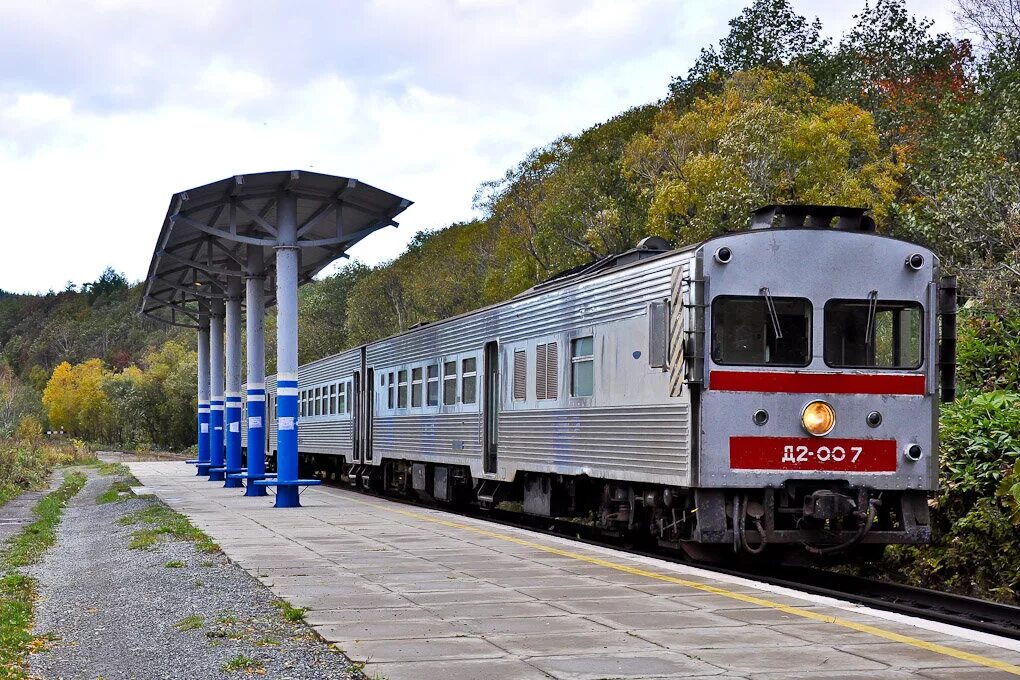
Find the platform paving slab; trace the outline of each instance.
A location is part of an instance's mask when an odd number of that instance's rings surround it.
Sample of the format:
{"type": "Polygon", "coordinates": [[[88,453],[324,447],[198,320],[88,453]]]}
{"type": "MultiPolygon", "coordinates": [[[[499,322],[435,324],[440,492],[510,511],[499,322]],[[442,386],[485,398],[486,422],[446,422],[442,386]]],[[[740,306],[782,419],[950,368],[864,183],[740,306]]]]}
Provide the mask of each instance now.
{"type": "Polygon", "coordinates": [[[1010,660],[1015,654],[1001,647],[969,641],[798,597],[771,593],[750,582],[712,578],[705,572],[574,543],[430,509],[417,508],[339,488],[317,487],[302,493],[302,509],[274,509],[270,498],[250,498],[194,477],[192,468],[178,463],[137,463],[130,466],[136,477],[173,508],[184,513],[223,547],[228,557],[270,586],[277,595],[307,609],[305,619],[319,635],[343,648],[352,659],[365,663],[368,677],[423,680],[563,678],[577,680],[607,678],[716,678],[757,680],[830,677],[898,680],[922,672],[927,677],[1009,677],[998,671],[932,651],[776,609],[784,605],[848,621],[860,621],[921,640],[954,646],[991,659],[1010,660]],[[697,589],[702,584],[753,596],[774,604],[751,603],[697,589]]]}
{"type": "Polygon", "coordinates": [[[658,598],[650,596],[627,596],[614,598],[596,599],[566,599],[551,601],[555,606],[569,612],[580,614],[637,613],[662,612],[693,611],[695,607],[667,598],[658,598]]]}
{"type": "MultiPolygon", "coordinates": [[[[734,648],[746,650],[748,641],[743,628],[736,628],[732,626],[714,627],[656,630],[637,630],[632,632],[633,636],[656,644],[662,647],[676,651],[684,651],[696,649],[717,649],[734,648]]],[[[810,642],[784,633],[774,629],[758,627],[753,631],[753,646],[755,650],[764,647],[775,647],[786,648],[798,646],[812,646],[810,642]]]]}

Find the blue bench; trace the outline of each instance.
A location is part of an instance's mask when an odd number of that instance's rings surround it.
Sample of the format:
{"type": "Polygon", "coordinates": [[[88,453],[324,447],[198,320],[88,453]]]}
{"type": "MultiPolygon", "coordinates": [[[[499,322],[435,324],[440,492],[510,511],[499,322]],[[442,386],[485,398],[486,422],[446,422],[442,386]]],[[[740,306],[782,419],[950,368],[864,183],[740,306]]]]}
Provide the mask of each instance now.
{"type": "Polygon", "coordinates": [[[276,496],[276,500],[275,507],[300,507],[298,487],[321,485],[323,480],[315,479],[296,479],[294,480],[265,479],[252,481],[252,485],[266,487],[274,486],[278,488],[276,496]]]}

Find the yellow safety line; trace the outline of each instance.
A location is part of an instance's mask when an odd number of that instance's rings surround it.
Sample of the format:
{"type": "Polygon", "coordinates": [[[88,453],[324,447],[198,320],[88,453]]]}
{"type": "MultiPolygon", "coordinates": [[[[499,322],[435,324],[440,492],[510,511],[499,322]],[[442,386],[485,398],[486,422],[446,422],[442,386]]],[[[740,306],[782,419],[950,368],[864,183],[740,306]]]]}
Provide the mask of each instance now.
{"type": "Polygon", "coordinates": [[[819,622],[833,624],[886,639],[1020,676],[1020,666],[889,631],[873,626],[835,617],[824,615],[810,610],[728,590],[705,584],[569,551],[477,527],[434,517],[415,512],[347,497],[349,501],[428,522],[466,531],[536,549],[548,553],[570,558],[622,572],[689,587],[693,589],[768,608],[819,622]]]}

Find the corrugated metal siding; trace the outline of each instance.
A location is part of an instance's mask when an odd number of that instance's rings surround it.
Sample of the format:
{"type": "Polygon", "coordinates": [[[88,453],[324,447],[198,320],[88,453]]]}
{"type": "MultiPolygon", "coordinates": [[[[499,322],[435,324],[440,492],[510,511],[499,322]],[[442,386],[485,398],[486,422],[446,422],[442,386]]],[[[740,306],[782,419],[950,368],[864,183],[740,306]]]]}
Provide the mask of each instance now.
{"type": "Polygon", "coordinates": [[[475,412],[421,415],[376,416],[373,430],[373,446],[375,459],[383,457],[464,464],[469,464],[481,456],[482,421],[479,413],[475,412]]]}
{"type": "Polygon", "coordinates": [[[677,477],[682,484],[690,479],[689,440],[689,413],[686,403],[673,406],[644,406],[503,412],[499,420],[500,436],[499,457],[500,467],[506,465],[526,470],[575,468],[575,474],[581,472],[597,477],[618,477],[620,473],[677,477]]]}
{"type": "Polygon", "coordinates": [[[299,451],[310,453],[333,454],[348,456],[348,461],[353,452],[353,421],[350,417],[344,418],[331,417],[333,418],[317,418],[313,420],[305,419],[298,424],[299,451]]]}

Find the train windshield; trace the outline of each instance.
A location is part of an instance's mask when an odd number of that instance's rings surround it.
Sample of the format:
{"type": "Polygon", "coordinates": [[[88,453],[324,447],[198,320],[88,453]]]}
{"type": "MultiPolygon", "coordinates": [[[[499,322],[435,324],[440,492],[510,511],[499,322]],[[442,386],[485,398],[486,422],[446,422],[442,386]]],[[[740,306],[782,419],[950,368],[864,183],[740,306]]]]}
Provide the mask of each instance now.
{"type": "Polygon", "coordinates": [[[743,365],[807,366],[811,359],[811,304],[807,299],[774,297],[766,295],[756,296],[718,296],[712,303],[712,360],[718,364],[743,365]]]}
{"type": "Polygon", "coordinates": [[[827,366],[843,368],[867,368],[918,369],[922,362],[922,306],[915,302],[901,302],[881,301],[874,298],[866,300],[831,300],[825,306],[825,339],[824,358],[827,366]]]}

